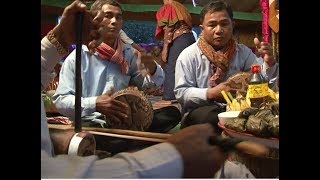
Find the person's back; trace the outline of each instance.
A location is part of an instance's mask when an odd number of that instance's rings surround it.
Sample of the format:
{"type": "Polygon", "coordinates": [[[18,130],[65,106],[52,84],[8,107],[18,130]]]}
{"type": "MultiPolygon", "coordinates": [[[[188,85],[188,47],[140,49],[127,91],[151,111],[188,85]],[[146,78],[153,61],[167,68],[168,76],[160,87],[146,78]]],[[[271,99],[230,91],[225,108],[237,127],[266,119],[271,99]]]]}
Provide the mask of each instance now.
{"type": "Polygon", "coordinates": [[[192,26],[192,21],[191,16],[187,9],[180,3],[175,1],[168,1],[164,0],[164,4],[157,12],[156,17],[157,21],[157,25],[155,34],[155,38],[163,40],[164,44],[163,46],[161,58],[164,63],[165,78],[164,85],[164,89],[163,100],[172,100],[176,99],[173,91],[175,78],[175,71],[176,61],[179,55],[182,50],[190,45],[195,42],[195,40],[191,30],[192,26]]]}

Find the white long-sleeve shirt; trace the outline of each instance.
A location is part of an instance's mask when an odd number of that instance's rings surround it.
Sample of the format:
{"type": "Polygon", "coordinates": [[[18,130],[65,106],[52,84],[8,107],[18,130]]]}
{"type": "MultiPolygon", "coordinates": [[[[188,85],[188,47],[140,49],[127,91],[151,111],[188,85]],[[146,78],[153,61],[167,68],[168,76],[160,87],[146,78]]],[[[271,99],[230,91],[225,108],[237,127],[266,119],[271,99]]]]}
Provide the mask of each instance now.
{"type": "MultiPolygon", "coordinates": [[[[183,162],[181,156],[173,145],[169,143],[161,143],[147,148],[134,153],[120,153],[112,157],[99,160],[97,156],[92,155],[92,156],[83,157],[67,155],[60,155],[54,156],[53,149],[49,134],[46,116],[42,99],[41,97],[42,106],[41,107],[41,178],[121,178],[178,178],[182,177],[183,171],[183,162]]],[[[60,58],[56,49],[48,40],[45,36],[41,42],[41,90],[43,90],[53,78],[52,73],[53,68],[60,58]]]]}
{"type": "Polygon", "coordinates": [[[134,41],[130,38],[129,38],[125,32],[121,29],[119,33],[120,39],[125,43],[130,45],[134,43],[134,41]]]}

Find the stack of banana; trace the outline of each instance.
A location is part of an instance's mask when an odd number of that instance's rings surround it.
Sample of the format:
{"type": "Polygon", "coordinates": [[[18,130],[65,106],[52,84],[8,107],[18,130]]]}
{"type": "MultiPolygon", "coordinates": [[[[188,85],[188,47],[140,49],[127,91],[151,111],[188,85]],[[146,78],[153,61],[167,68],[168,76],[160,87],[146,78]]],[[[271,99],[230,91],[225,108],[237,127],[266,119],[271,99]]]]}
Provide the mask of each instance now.
{"type": "MultiPolygon", "coordinates": [[[[250,107],[251,103],[250,104],[250,100],[248,97],[244,97],[239,93],[237,91],[236,98],[233,98],[233,97],[230,92],[227,92],[227,93],[223,90],[222,89],[221,93],[226,101],[227,102],[226,111],[241,111],[245,109],[250,107]]],[[[274,91],[269,88],[268,90],[268,94],[274,101],[278,101],[279,99],[279,93],[275,93],[274,91]]]]}

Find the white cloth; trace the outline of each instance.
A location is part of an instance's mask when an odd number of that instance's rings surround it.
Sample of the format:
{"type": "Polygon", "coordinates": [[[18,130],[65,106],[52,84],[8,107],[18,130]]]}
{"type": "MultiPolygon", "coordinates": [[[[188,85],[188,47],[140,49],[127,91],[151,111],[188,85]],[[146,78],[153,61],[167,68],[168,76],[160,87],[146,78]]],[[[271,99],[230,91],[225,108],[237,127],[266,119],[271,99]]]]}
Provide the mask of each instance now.
{"type": "Polygon", "coordinates": [[[215,175],[214,178],[231,179],[229,178],[233,179],[242,178],[240,179],[248,178],[250,179],[255,178],[253,174],[248,170],[246,166],[240,163],[235,161],[231,161],[227,160],[224,165],[224,167],[219,170],[215,175]]]}
{"type": "Polygon", "coordinates": [[[125,32],[121,29],[119,33],[120,39],[125,43],[130,45],[134,43],[134,41],[130,38],[129,38],[125,32]]]}
{"type": "MultiPolygon", "coordinates": [[[[121,153],[110,158],[99,160],[97,156],[89,156],[85,157],[62,155],[54,156],[53,149],[48,130],[47,121],[42,99],[41,96],[41,178],[104,178],[178,178],[182,177],[183,171],[183,162],[181,156],[172,144],[168,143],[161,143],[134,153],[121,153]]],[[[51,80],[51,71],[59,59],[58,53],[53,45],[52,45],[45,36],[41,42],[41,91],[45,88],[51,80]]]]}

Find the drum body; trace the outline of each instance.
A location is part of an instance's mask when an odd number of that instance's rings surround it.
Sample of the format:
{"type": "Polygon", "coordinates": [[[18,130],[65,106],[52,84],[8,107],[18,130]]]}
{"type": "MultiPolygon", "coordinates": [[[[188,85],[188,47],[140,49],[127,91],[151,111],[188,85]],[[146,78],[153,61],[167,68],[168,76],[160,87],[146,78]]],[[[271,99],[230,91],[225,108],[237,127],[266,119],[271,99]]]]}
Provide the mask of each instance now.
{"type": "Polygon", "coordinates": [[[135,130],[142,131],[146,131],[149,127],[151,124],[153,117],[153,110],[151,102],[148,99],[144,92],[140,91],[135,87],[128,87],[128,88],[115,92],[112,96],[113,98],[118,100],[127,104],[129,108],[129,114],[128,119],[125,124],[124,122],[121,123],[117,123],[111,120],[109,120],[110,128],[121,129],[135,130]]]}
{"type": "Polygon", "coordinates": [[[53,144],[55,155],[62,154],[85,156],[93,155],[95,154],[96,146],[96,142],[94,137],[91,133],[83,132],[75,133],[73,129],[67,129],[49,128],[50,136],[51,140],[53,144]]]}

